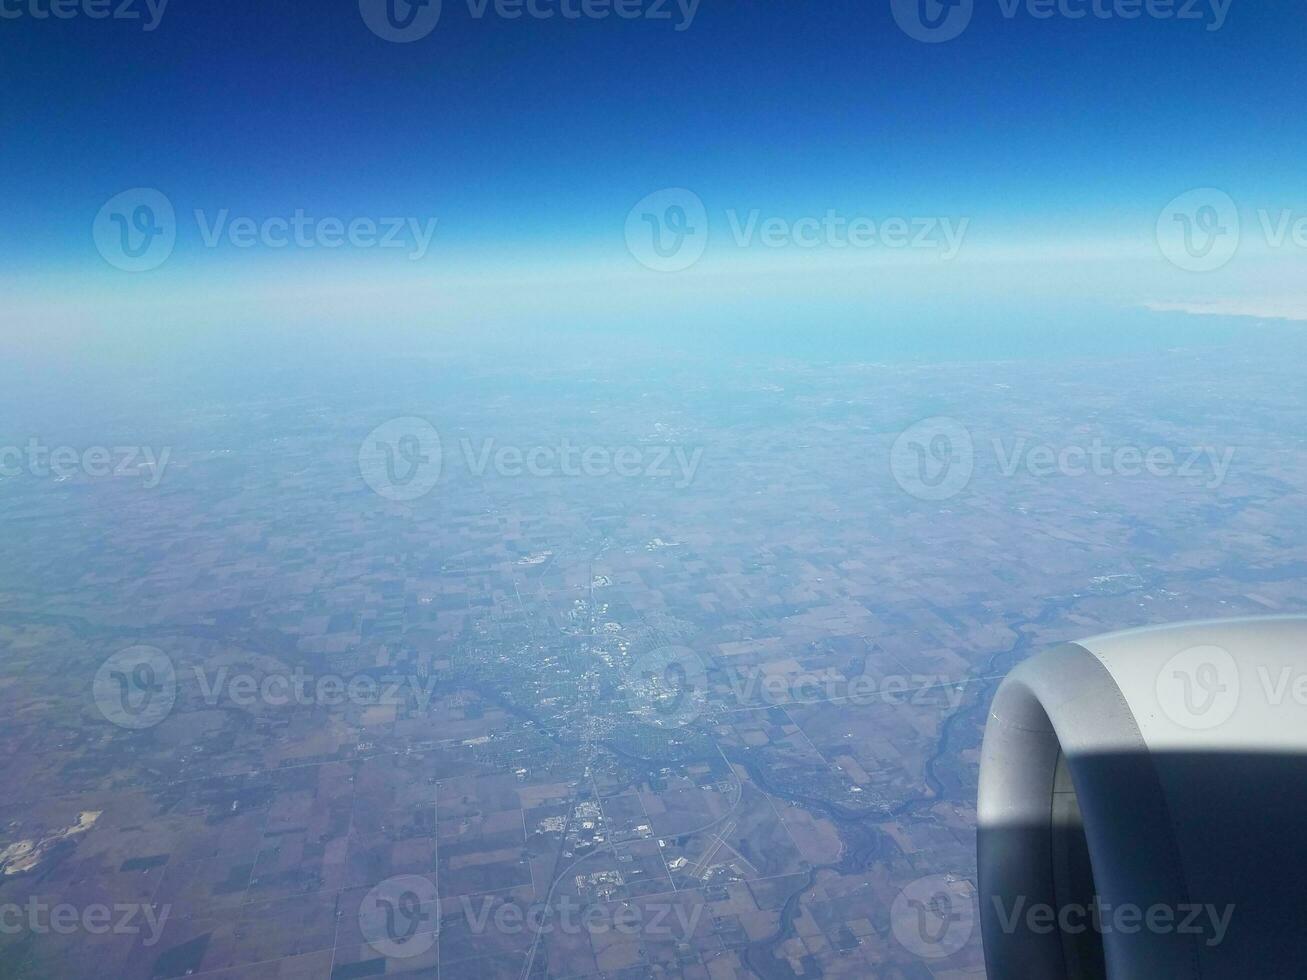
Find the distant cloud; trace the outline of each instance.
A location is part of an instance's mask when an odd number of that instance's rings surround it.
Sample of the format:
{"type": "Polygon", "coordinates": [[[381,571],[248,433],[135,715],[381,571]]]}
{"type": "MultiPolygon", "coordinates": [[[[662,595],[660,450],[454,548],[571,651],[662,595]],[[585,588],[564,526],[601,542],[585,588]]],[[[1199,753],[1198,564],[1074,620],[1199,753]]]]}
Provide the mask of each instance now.
{"type": "Polygon", "coordinates": [[[1307,298],[1270,299],[1262,298],[1237,298],[1205,301],[1150,302],[1143,305],[1152,312],[1178,312],[1200,316],[1216,316],[1239,317],[1307,322],[1307,298]]]}

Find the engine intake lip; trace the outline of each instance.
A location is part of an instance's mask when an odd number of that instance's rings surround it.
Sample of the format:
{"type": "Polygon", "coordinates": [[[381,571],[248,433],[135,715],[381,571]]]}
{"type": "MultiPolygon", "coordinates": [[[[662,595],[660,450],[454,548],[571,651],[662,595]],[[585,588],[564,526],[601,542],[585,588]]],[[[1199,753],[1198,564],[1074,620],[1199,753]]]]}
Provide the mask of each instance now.
{"type": "Polygon", "coordinates": [[[1000,685],[991,708],[982,753],[978,808],[978,882],[987,969],[991,977],[1232,977],[1301,975],[1302,883],[1307,861],[1307,706],[1268,702],[1262,677],[1307,670],[1307,616],[1268,619],[1215,621],[1118,633],[1053,648],[1022,664],[1000,685]],[[1222,689],[1243,692],[1225,705],[1218,724],[1203,727],[1167,703],[1170,674],[1177,659],[1195,648],[1229,654],[1232,674],[1222,689]],[[1120,929],[1109,914],[1123,908],[1155,917],[1120,929]],[[1087,931],[1063,927],[1085,921],[1071,911],[1087,906],[1101,921],[1087,931]],[[1200,929],[1229,909],[1228,929],[1200,929]],[[1029,915],[1031,908],[1048,909],[1053,923],[1029,915]]]}

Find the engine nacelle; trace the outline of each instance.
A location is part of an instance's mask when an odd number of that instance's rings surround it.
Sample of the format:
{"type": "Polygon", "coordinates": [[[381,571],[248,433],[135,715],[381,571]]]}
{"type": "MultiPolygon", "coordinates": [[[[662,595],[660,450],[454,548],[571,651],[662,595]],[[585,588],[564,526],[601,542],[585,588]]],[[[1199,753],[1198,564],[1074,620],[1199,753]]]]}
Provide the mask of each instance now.
{"type": "Polygon", "coordinates": [[[1116,633],[1048,650],[1017,667],[995,695],[984,739],[978,801],[978,880],[987,969],[991,978],[1252,978],[1307,976],[1307,616],[1205,622],[1116,633]]]}

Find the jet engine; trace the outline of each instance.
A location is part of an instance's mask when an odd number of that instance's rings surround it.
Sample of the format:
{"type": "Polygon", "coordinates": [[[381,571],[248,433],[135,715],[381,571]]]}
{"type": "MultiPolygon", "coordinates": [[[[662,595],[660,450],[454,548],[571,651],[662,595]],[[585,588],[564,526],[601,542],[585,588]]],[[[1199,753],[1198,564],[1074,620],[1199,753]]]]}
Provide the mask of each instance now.
{"type": "Polygon", "coordinates": [[[987,970],[993,980],[1040,978],[1259,978],[1307,976],[1307,616],[1201,622],[1115,633],[1053,648],[1018,666],[1002,683],[993,702],[983,742],[978,805],[978,892],[987,970]]]}

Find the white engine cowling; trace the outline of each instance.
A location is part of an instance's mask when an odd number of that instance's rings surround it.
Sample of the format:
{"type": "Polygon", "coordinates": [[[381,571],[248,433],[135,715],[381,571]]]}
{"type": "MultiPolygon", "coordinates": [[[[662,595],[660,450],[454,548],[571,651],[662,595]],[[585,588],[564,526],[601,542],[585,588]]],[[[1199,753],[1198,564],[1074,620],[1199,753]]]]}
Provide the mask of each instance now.
{"type": "Polygon", "coordinates": [[[991,978],[1259,978],[1307,976],[1307,682],[1307,616],[1194,623],[1111,634],[1049,650],[1016,668],[1000,686],[992,706],[983,744],[978,807],[978,878],[987,970],[991,978]]]}

